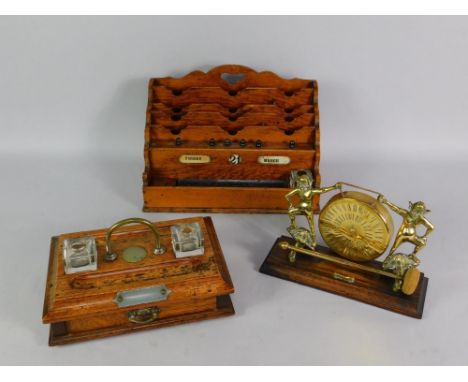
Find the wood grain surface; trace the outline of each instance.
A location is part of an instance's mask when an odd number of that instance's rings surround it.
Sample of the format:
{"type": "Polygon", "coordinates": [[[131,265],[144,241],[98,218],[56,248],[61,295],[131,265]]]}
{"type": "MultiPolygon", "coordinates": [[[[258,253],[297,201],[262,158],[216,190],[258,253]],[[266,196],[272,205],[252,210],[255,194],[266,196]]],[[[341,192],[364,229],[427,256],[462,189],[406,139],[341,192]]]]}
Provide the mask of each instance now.
{"type": "MultiPolygon", "coordinates": [[[[263,195],[261,200],[255,196],[250,197],[236,187],[220,187],[216,190],[200,190],[195,187],[170,183],[171,179],[189,179],[272,180],[279,179],[288,180],[291,169],[308,169],[312,171],[316,187],[320,185],[319,160],[319,129],[318,86],[316,80],[284,79],[271,72],[261,72],[239,65],[223,65],[212,69],[206,73],[199,71],[192,72],[181,78],[154,78],[149,81],[144,150],[145,166],[143,177],[144,211],[181,211],[190,210],[218,212],[285,212],[287,206],[283,199],[287,189],[281,193],[269,187],[256,187],[263,195]],[[180,163],[179,158],[182,154],[189,155],[201,154],[211,156],[210,164],[194,164],[180,163]],[[279,156],[291,158],[288,165],[258,164],[258,156],[279,156]],[[241,157],[240,164],[232,164],[228,159],[233,153],[241,157]],[[233,201],[232,194],[243,194],[233,201]]],[[[318,210],[318,197],[314,199],[314,208],[318,210]]]]}
{"type": "MultiPolygon", "coordinates": [[[[294,240],[283,236],[276,241],[261,267],[260,272],[343,296],[398,313],[416,318],[421,318],[423,313],[425,297],[428,283],[428,279],[421,273],[419,284],[413,295],[409,296],[401,293],[392,291],[393,279],[387,277],[349,268],[323,260],[315,259],[309,256],[297,253],[295,263],[290,263],[288,257],[289,250],[282,250],[279,245],[279,241],[287,241],[294,245],[294,240]],[[335,274],[355,279],[354,283],[335,279],[335,274]]],[[[381,261],[373,261],[367,262],[365,264],[382,270],[381,261]]],[[[318,251],[335,255],[328,248],[317,246],[318,251]]]]}
{"type": "Polygon", "coordinates": [[[156,306],[160,309],[159,319],[146,327],[162,326],[164,322],[177,323],[222,315],[233,314],[232,304],[228,304],[219,310],[218,298],[234,293],[234,288],[210,217],[181,219],[155,223],[161,235],[161,242],[168,250],[162,255],[151,254],[155,244],[154,236],[148,227],[139,224],[128,226],[112,234],[112,245],[119,257],[113,262],[105,262],[105,236],[108,229],[103,229],[65,234],[52,238],[50,257],[43,313],[43,323],[52,324],[50,344],[74,341],[78,338],[83,339],[115,333],[136,330],[143,324],[130,323],[126,314],[131,310],[148,308],[156,306]],[[96,238],[98,255],[98,270],[65,275],[62,252],[64,239],[92,236],[96,238]],[[205,250],[204,255],[175,259],[170,238],[170,225],[199,222],[204,235],[205,250]],[[114,302],[118,292],[136,289],[163,284],[172,291],[166,300],[125,307],[120,307],[114,302]],[[126,263],[121,256],[123,250],[133,244],[146,248],[148,255],[138,263],[126,263]]]}

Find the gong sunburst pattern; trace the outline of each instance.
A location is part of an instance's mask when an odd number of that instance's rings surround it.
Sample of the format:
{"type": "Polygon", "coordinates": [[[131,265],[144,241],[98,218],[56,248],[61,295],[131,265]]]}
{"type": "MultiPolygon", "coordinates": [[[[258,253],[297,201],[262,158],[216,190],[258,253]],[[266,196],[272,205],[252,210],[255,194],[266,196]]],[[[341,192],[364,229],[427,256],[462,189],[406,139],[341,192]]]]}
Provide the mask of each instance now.
{"type": "Polygon", "coordinates": [[[358,192],[348,192],[337,195],[330,200],[320,214],[319,221],[319,227],[322,237],[326,243],[333,251],[342,256],[354,261],[366,261],[377,258],[385,251],[390,241],[393,229],[393,224],[390,214],[373,198],[366,194],[358,192]]]}

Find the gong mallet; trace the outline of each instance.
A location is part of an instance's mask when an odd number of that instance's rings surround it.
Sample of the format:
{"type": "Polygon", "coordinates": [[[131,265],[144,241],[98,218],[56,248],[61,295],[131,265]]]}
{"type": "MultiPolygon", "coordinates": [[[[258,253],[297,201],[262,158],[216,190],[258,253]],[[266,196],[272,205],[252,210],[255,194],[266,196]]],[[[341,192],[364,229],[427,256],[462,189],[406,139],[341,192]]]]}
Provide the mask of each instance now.
{"type": "Polygon", "coordinates": [[[289,250],[331,262],[352,268],[357,269],[403,281],[401,292],[407,295],[412,295],[415,291],[418,285],[420,277],[420,271],[416,268],[412,267],[407,270],[403,276],[398,275],[387,271],[376,269],[372,267],[357,263],[341,258],[311,250],[294,246],[285,241],[281,241],[279,244],[280,248],[284,250],[289,250]]]}

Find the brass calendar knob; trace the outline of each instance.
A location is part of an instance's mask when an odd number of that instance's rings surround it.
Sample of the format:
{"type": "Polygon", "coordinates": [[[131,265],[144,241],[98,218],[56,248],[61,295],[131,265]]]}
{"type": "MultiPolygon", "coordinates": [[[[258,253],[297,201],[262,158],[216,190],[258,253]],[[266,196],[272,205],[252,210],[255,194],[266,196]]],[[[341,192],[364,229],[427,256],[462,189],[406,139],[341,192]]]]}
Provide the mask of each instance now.
{"type": "Polygon", "coordinates": [[[383,254],[388,246],[393,233],[393,220],[387,209],[376,199],[365,193],[353,191],[339,193],[330,199],[320,213],[318,225],[322,237],[325,242],[334,252],[343,257],[355,261],[362,262],[374,259],[383,254]]]}

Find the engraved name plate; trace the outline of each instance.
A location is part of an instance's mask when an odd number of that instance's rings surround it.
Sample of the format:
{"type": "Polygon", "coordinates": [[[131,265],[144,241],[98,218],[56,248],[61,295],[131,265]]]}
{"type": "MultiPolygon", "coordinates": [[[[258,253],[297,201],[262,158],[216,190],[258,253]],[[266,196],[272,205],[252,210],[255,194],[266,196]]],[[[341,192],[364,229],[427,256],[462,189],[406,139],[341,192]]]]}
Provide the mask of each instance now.
{"type": "Polygon", "coordinates": [[[197,163],[210,163],[211,159],[210,156],[206,155],[191,155],[187,154],[185,155],[181,155],[179,158],[179,162],[182,163],[190,164],[197,163]]]}
{"type": "Polygon", "coordinates": [[[275,165],[285,165],[290,163],[291,161],[290,157],[286,156],[259,156],[258,159],[258,163],[262,164],[275,165]]]}

